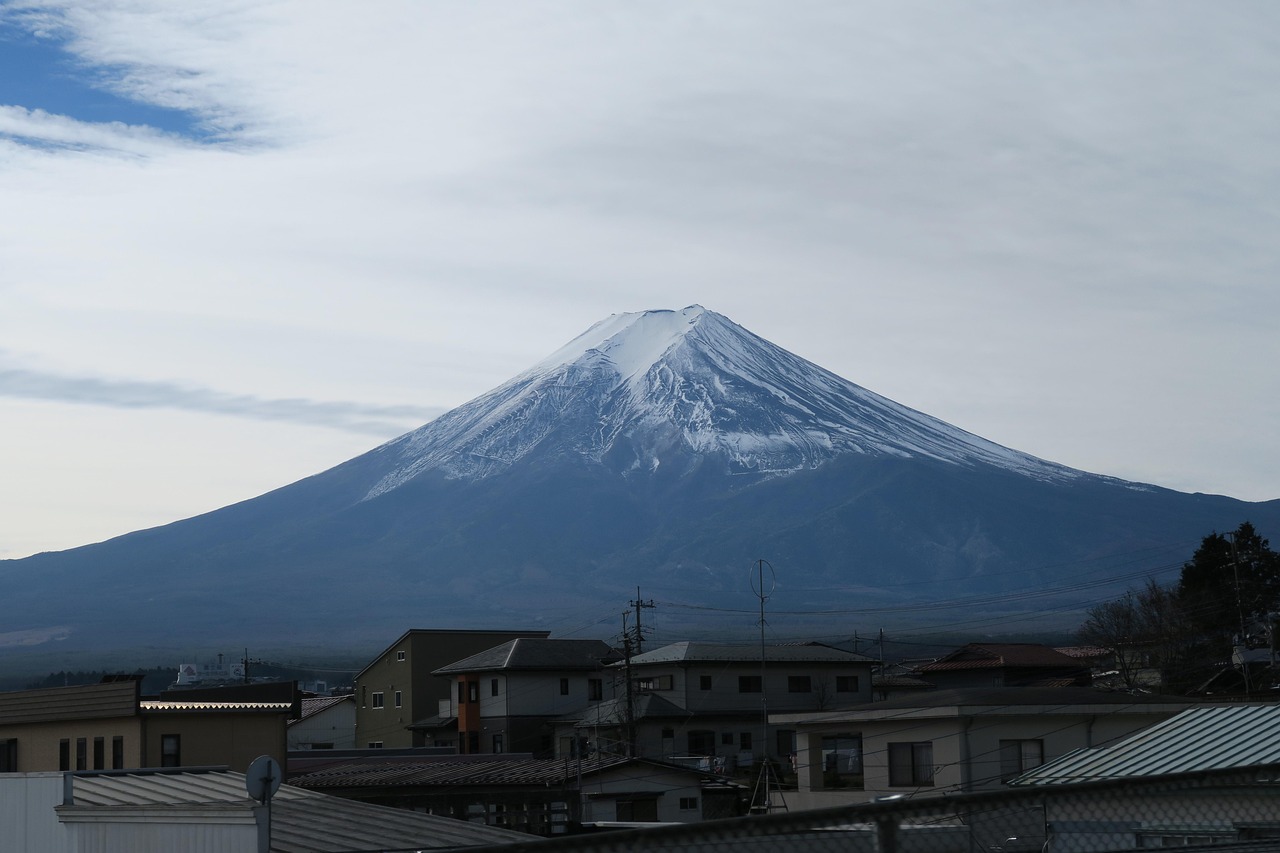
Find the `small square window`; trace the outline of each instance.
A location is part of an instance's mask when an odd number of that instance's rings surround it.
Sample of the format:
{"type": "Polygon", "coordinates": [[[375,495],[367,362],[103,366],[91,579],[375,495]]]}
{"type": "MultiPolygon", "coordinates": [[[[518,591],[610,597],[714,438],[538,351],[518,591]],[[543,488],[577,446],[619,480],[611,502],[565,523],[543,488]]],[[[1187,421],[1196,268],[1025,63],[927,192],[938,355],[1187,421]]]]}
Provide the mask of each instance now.
{"type": "Polygon", "coordinates": [[[723,732],[721,735],[721,744],[727,746],[732,746],[734,742],[734,735],[730,732],[723,732]]]}
{"type": "Polygon", "coordinates": [[[808,693],[812,692],[812,684],[810,676],[788,676],[788,691],[791,693],[808,693]]]}
{"type": "Polygon", "coordinates": [[[703,691],[708,691],[712,689],[712,676],[708,675],[701,675],[699,678],[699,689],[703,691]]]}
{"type": "Polygon", "coordinates": [[[762,676],[754,675],[752,676],[739,676],[738,681],[738,693],[759,693],[763,692],[762,681],[762,676]]]}
{"type": "Polygon", "coordinates": [[[859,680],[858,676],[836,676],[836,693],[855,693],[859,691],[859,680]]]}
{"type": "Polygon", "coordinates": [[[406,660],[406,652],[402,650],[396,652],[396,662],[402,662],[406,660]]]}
{"type": "Polygon", "coordinates": [[[369,749],[379,749],[383,748],[383,741],[370,741],[367,745],[369,749]]]}
{"type": "Polygon", "coordinates": [[[679,809],[685,811],[696,810],[698,807],[698,797],[681,797],[679,800],[679,809]]]}

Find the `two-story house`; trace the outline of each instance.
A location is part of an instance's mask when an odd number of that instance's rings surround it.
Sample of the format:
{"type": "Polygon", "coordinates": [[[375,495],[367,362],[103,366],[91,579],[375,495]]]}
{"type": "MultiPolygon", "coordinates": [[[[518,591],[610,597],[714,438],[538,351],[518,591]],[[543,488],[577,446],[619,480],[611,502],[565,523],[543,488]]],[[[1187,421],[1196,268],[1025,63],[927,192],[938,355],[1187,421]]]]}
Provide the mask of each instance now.
{"type": "Polygon", "coordinates": [[[797,731],[796,775],[798,792],[788,795],[789,806],[814,809],[867,801],[879,797],[897,795],[928,796],[998,789],[1010,778],[1074,750],[1107,744],[1168,718],[1190,706],[1192,701],[1178,697],[1110,692],[1078,687],[1050,688],[1019,687],[928,691],[896,700],[872,703],[829,712],[771,715],[771,722],[797,731]]]}
{"type": "Polygon", "coordinates": [[[768,714],[833,709],[871,701],[872,658],[820,644],[760,645],[680,642],[637,655],[608,667],[621,683],[616,697],[593,708],[573,725],[579,736],[585,736],[598,751],[665,759],[706,758],[705,764],[727,772],[746,767],[767,756],[788,764],[795,747],[793,726],[775,726],[768,721],[768,714]]]}
{"type": "Polygon", "coordinates": [[[435,675],[454,680],[451,711],[457,722],[458,750],[461,754],[529,753],[538,756],[551,756],[554,751],[552,720],[579,713],[605,699],[605,666],[621,657],[604,641],[583,639],[518,638],[435,670],[435,675]]]}
{"type": "Polygon", "coordinates": [[[355,743],[358,748],[410,748],[424,745],[422,733],[409,730],[409,726],[417,721],[437,714],[441,701],[450,699],[450,680],[435,676],[433,672],[440,667],[519,637],[548,637],[548,631],[416,629],[411,629],[400,636],[360,671],[355,677],[356,729],[355,743]]]}

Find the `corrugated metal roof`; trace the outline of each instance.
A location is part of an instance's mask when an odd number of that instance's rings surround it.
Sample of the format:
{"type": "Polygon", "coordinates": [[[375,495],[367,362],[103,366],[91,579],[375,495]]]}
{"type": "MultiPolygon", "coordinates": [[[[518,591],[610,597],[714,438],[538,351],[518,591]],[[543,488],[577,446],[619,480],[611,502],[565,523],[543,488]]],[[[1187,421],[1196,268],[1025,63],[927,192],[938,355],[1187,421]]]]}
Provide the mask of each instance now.
{"type": "Polygon", "coordinates": [[[176,701],[144,700],[139,703],[140,709],[147,712],[182,712],[199,711],[203,712],[218,711],[258,711],[279,713],[292,711],[292,703],[268,702],[228,702],[198,701],[184,702],[176,701]]]}
{"type": "MultiPolygon", "coordinates": [[[[397,848],[435,849],[529,841],[527,834],[446,818],[348,800],[283,784],[271,802],[272,836],[271,850],[275,853],[336,853],[340,851],[397,848]]],[[[105,809],[116,813],[123,807],[163,810],[199,806],[214,812],[250,814],[255,802],[248,798],[242,774],[229,771],[110,774],[75,776],[73,805],[59,807],[60,812],[105,809]]]]}
{"type": "Polygon", "coordinates": [[[1280,705],[1239,705],[1189,709],[1111,746],[1079,750],[1024,774],[1011,783],[1022,785],[1062,784],[1085,781],[1217,769],[1225,769],[1280,763],[1280,705]]]}
{"type": "MultiPolygon", "coordinates": [[[[632,666],[660,663],[726,662],[760,662],[762,651],[760,645],[744,644],[727,644],[684,641],[672,644],[632,657],[631,662],[632,666]]],[[[805,663],[842,663],[873,662],[867,656],[823,645],[796,645],[766,646],[763,651],[766,662],[805,663]]]]}

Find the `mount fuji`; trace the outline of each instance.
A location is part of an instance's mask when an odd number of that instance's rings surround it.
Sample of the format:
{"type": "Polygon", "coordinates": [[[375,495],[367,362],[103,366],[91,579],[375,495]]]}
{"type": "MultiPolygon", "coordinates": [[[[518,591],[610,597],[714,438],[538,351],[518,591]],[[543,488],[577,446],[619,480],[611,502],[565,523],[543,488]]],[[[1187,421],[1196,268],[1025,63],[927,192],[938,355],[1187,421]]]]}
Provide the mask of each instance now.
{"type": "Polygon", "coordinates": [[[413,627],[548,627],[558,632],[600,622],[607,635],[637,589],[659,600],[660,620],[692,630],[715,621],[756,631],[749,569],[765,558],[776,572],[770,607],[811,631],[866,632],[895,618],[968,620],[1049,610],[1068,614],[1186,561],[1203,535],[1251,520],[1264,535],[1280,527],[1280,501],[1248,503],[1227,497],[1183,493],[1076,470],[1012,450],[870,392],[743,329],[715,312],[693,307],[610,316],[512,380],[407,434],[320,474],[212,513],[71,550],[0,563],[9,617],[3,638],[58,639],[70,647],[370,647],[413,627]]]}

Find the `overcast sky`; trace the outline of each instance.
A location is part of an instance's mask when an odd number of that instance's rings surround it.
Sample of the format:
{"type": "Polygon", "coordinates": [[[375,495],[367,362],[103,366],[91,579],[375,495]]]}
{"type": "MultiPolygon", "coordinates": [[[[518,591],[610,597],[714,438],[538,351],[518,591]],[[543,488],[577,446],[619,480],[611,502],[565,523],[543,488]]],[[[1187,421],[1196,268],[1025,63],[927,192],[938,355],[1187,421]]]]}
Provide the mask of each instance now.
{"type": "Polygon", "coordinates": [[[499,384],[610,313],[701,304],[860,385],[1005,445],[1081,469],[1176,488],[1258,500],[1280,498],[1280,3],[1260,2],[711,2],[166,2],[0,2],[0,558],[71,547],[219,508],[333,466],[499,384]]]}

